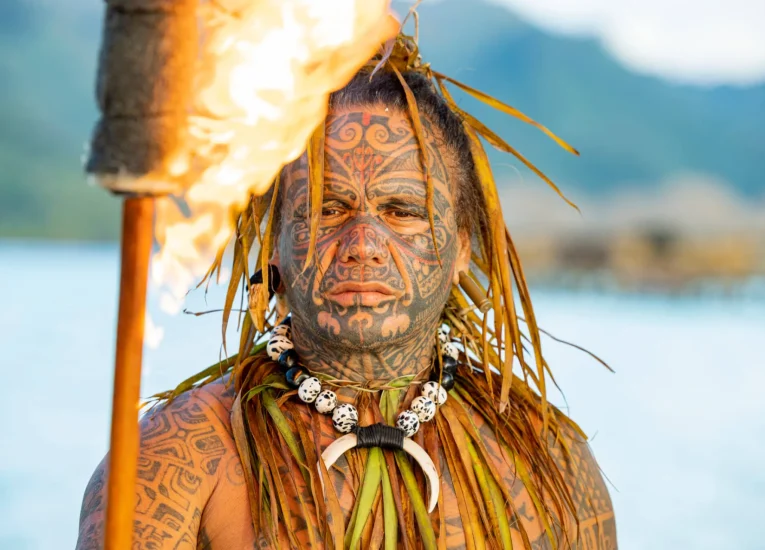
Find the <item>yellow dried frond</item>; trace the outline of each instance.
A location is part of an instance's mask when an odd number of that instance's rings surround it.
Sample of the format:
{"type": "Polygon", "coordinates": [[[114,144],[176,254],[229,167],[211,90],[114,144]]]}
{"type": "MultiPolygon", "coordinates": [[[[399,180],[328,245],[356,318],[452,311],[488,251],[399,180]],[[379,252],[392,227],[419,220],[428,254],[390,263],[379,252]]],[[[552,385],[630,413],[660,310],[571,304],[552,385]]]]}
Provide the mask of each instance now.
{"type": "Polygon", "coordinates": [[[307,156],[309,180],[310,184],[308,188],[308,201],[310,213],[310,237],[309,246],[303,269],[307,269],[315,260],[317,234],[321,219],[324,187],[324,164],[325,160],[324,147],[326,132],[325,124],[321,123],[311,135],[307,149],[307,156]]]}
{"type": "Polygon", "coordinates": [[[426,199],[431,235],[437,259],[441,266],[441,259],[436,239],[433,202],[434,200],[434,185],[430,169],[426,142],[418,107],[414,95],[398,69],[393,64],[391,68],[396,75],[404,90],[415,135],[419,146],[422,164],[426,179],[426,199]]]}
{"type": "Polygon", "coordinates": [[[484,93],[464,84],[445,75],[434,71],[433,76],[439,81],[446,81],[455,85],[467,93],[495,109],[515,117],[539,129],[551,138],[560,146],[567,151],[578,156],[579,152],[544,126],[529,117],[517,109],[502,102],[484,93]]]}

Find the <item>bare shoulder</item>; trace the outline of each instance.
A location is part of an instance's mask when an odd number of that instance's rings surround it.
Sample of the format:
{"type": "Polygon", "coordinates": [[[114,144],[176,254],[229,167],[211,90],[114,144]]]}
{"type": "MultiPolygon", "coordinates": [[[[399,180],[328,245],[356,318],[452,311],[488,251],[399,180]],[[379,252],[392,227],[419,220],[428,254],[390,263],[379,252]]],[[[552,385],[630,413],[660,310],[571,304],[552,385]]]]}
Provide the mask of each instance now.
{"type": "MultiPolygon", "coordinates": [[[[203,510],[227,462],[238,460],[230,426],[230,414],[234,393],[226,379],[188,392],[169,403],[159,406],[145,414],[140,420],[140,445],[137,469],[136,502],[133,542],[133,548],[161,548],[195,547],[203,510]]],[[[103,547],[103,524],[105,517],[107,468],[108,460],[104,459],[97,468],[86,489],[81,510],[78,550],[96,550],[103,547]]]]}
{"type": "Polygon", "coordinates": [[[575,548],[613,550],[617,550],[616,525],[614,512],[606,481],[588,442],[563,420],[558,436],[549,435],[549,445],[551,453],[569,487],[575,508],[579,525],[570,532],[576,533],[575,548]]]}
{"type": "Polygon", "coordinates": [[[221,457],[233,443],[231,432],[230,414],[234,396],[233,387],[224,379],[187,392],[171,402],[146,413],[141,420],[141,456],[152,461],[167,461],[190,467],[194,466],[207,476],[215,474],[221,457]]]}
{"type": "MultiPolygon", "coordinates": [[[[615,517],[606,482],[588,443],[568,422],[566,418],[561,418],[561,428],[555,435],[551,429],[548,436],[549,451],[568,488],[576,515],[565,512],[565,517],[557,519],[556,523],[564,522],[570,539],[556,545],[563,550],[617,550],[615,517]]],[[[480,414],[474,411],[473,419],[481,434],[488,452],[493,456],[498,468],[502,471],[513,496],[514,507],[534,550],[551,550],[555,547],[551,542],[537,511],[537,505],[526,489],[512,462],[507,459],[496,439],[493,427],[488,425],[480,414]]],[[[540,436],[544,428],[541,418],[530,417],[532,425],[540,436]]],[[[551,501],[545,505],[554,511],[555,507],[551,501]]],[[[524,546],[519,536],[519,548],[524,546]]]]}

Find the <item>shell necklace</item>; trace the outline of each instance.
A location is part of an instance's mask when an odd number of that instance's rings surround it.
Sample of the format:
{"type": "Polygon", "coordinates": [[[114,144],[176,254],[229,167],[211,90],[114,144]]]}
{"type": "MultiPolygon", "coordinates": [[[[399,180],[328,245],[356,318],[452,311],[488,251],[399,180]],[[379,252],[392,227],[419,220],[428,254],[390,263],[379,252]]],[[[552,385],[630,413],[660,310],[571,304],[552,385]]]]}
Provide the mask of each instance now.
{"type": "Polygon", "coordinates": [[[331,415],[334,428],[345,435],[333,442],[321,455],[327,470],[347,451],[356,447],[377,447],[404,450],[416,460],[428,477],[430,493],[428,511],[432,512],[438,500],[439,480],[437,471],[428,454],[410,438],[416,434],[422,423],[432,420],[439,406],[446,402],[449,390],[454,386],[454,378],[458,365],[459,350],[450,340],[448,327],[439,328],[438,335],[442,356],[442,370],[439,374],[435,368],[429,381],[423,384],[421,395],[412,400],[410,408],[399,413],[394,427],[379,423],[361,428],[358,424],[358,410],[351,404],[338,404],[337,395],[331,389],[322,388],[320,379],[311,375],[300,363],[291,338],[291,317],[284,321],[275,327],[266,348],[269,357],[279,365],[289,386],[297,389],[300,400],[307,404],[312,404],[320,414],[331,415]]]}

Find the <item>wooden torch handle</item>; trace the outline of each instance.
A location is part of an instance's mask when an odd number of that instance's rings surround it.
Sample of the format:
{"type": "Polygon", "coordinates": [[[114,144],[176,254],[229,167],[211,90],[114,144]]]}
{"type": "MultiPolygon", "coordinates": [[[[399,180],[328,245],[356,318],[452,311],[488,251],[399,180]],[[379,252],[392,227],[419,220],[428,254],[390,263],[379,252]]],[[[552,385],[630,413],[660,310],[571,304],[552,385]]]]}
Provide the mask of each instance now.
{"type": "Polygon", "coordinates": [[[139,443],[138,418],[148,271],[153,238],[154,199],[149,197],[124,199],[121,247],[121,272],[111,433],[111,444],[109,458],[105,542],[105,550],[125,550],[130,549],[132,541],[136,478],[139,443]]]}

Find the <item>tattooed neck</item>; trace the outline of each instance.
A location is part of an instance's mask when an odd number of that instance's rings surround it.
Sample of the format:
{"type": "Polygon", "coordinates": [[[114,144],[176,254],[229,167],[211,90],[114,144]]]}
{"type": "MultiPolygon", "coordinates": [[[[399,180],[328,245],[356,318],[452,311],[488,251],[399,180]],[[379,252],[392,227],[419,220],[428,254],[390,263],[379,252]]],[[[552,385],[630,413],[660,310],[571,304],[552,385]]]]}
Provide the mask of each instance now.
{"type": "Polygon", "coordinates": [[[325,374],[339,379],[357,382],[363,384],[371,382],[385,382],[404,376],[416,375],[427,369],[432,365],[436,340],[435,336],[437,323],[428,323],[428,329],[420,331],[407,341],[382,342],[370,349],[362,349],[349,346],[316,335],[301,322],[300,318],[293,315],[293,342],[302,362],[311,372],[325,374]]]}

